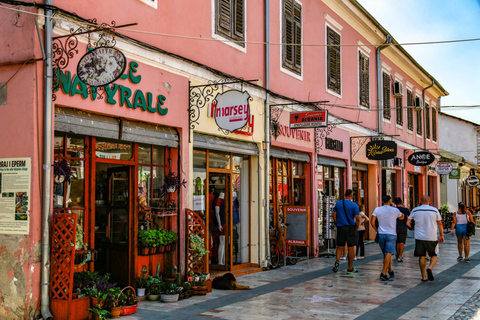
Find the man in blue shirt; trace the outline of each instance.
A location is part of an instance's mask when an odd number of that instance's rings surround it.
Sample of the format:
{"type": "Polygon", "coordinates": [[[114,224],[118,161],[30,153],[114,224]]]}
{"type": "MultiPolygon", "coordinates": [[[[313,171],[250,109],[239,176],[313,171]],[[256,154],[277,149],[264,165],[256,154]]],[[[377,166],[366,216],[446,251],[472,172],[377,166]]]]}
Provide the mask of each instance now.
{"type": "Polygon", "coordinates": [[[353,268],[353,261],[355,254],[355,248],[357,244],[357,230],[359,223],[359,208],[357,204],[352,201],[353,197],[353,191],[349,189],[346,191],[344,200],[337,201],[333,210],[333,217],[337,227],[337,233],[336,244],[337,248],[336,253],[336,261],[332,272],[337,272],[340,264],[339,259],[346,243],[348,247],[348,265],[347,274],[353,274],[359,272],[353,268]]]}

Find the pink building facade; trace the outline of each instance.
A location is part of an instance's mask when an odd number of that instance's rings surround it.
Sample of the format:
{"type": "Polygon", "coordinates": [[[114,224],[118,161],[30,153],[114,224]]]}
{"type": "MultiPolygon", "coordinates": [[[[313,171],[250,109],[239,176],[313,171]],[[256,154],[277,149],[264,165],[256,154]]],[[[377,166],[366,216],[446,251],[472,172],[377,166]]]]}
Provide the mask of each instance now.
{"type": "MultiPolygon", "coordinates": [[[[85,251],[99,249],[110,254],[100,263],[88,260],[80,270],[113,272],[117,282],[132,285],[144,264],[150,271],[166,261],[163,255],[144,256],[139,253],[138,235],[142,227],[141,205],[144,196],[153,213],[160,216],[165,206],[172,215],[159,217],[158,226],[179,233],[174,261],[183,277],[188,269],[188,218],[185,209],[193,209],[206,221],[206,239],[214,233],[208,228],[214,213],[209,194],[216,188],[227,194],[227,236],[238,237],[247,249],[244,253],[233,245],[226,248],[226,265],[205,257],[206,270],[230,271],[242,268],[267,266],[276,229],[286,222],[286,206],[308,207],[307,239],[310,255],[317,256],[326,250],[331,236],[327,204],[342,198],[345,190],[353,188],[356,202],[364,205],[369,216],[385,194],[402,198],[407,207],[416,207],[422,194],[429,193],[433,206],[440,206],[439,176],[427,166],[413,166],[406,159],[413,153],[422,149],[438,155],[438,118],[436,108],[447,91],[403,49],[379,23],[354,0],[295,1],[281,0],[264,2],[216,0],[163,2],[156,0],[133,0],[124,2],[87,0],[80,3],[52,1],[57,10],[53,37],[65,36],[81,27],[87,30],[91,19],[99,23],[115,21],[117,26],[133,23],[138,25],[117,28],[114,34],[100,30],[76,36],[78,43],[66,66],[56,73],[60,83],[55,89],[53,128],[49,138],[44,136],[45,70],[34,18],[44,25],[43,6],[26,6],[34,15],[19,11],[19,6],[9,6],[13,11],[0,8],[5,49],[0,54],[0,90],[0,132],[3,137],[0,159],[31,158],[28,222],[22,230],[0,229],[1,262],[8,279],[0,281],[0,293],[4,299],[0,312],[1,319],[31,318],[40,312],[42,262],[42,204],[46,193],[51,193],[50,222],[57,211],[76,214],[84,234],[83,242],[91,245],[85,251]],[[77,63],[102,33],[115,40],[115,47],[124,53],[127,62],[124,75],[101,93],[76,80],[77,63]],[[247,91],[250,95],[250,117],[246,128],[232,132],[220,131],[209,110],[216,94],[230,90],[247,91]],[[72,185],[52,183],[52,190],[42,190],[44,140],[51,139],[53,160],[69,162],[76,173],[72,185]],[[319,128],[289,129],[290,112],[328,110],[328,126],[319,128]],[[395,159],[380,161],[367,159],[366,144],[375,140],[392,140],[398,145],[395,159]],[[173,194],[159,196],[165,176],[173,172],[188,183],[173,194]],[[234,195],[242,189],[240,215],[246,219],[247,229],[233,218],[234,195]],[[192,95],[194,86],[207,88],[212,83],[217,85],[201,104],[192,95]],[[107,208],[114,197],[125,202],[117,221],[107,208]],[[123,194],[112,194],[111,181],[125,181],[123,194]],[[219,186],[218,181],[240,181],[249,181],[249,186],[227,185],[219,186]],[[124,267],[118,273],[107,261],[119,261],[124,267]],[[115,221],[122,223],[118,237],[113,234],[115,221]],[[114,245],[123,246],[121,250],[113,250],[114,245]]],[[[64,46],[66,38],[58,38],[64,46]]]]}

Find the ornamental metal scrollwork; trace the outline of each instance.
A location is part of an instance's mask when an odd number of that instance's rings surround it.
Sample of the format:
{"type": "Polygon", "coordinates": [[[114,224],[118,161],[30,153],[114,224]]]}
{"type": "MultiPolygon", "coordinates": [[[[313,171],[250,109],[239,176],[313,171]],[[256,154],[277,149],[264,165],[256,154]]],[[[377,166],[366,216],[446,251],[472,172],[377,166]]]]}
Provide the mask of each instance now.
{"type": "Polygon", "coordinates": [[[350,137],[351,145],[350,151],[351,153],[350,160],[353,161],[353,159],[358,152],[368,139],[372,138],[368,136],[365,137],[350,137]]]}
{"type": "Polygon", "coordinates": [[[326,127],[321,127],[315,128],[315,136],[314,134],[315,142],[315,148],[317,154],[321,150],[323,150],[324,146],[324,141],[337,125],[338,121],[335,119],[329,123],[326,127]]]}
{"type": "Polygon", "coordinates": [[[274,138],[276,140],[280,133],[279,132],[280,125],[279,122],[280,117],[284,109],[284,105],[279,107],[275,106],[276,107],[271,107],[270,118],[270,131],[274,138]]]}

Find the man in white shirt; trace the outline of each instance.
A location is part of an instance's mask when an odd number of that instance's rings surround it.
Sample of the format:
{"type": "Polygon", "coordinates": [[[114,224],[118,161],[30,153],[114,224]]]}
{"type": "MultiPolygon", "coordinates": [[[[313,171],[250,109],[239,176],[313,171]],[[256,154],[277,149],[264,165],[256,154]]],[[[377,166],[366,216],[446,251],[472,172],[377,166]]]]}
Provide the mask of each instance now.
{"type": "Polygon", "coordinates": [[[376,208],[372,215],[371,224],[374,230],[376,230],[375,221],[378,220],[378,224],[379,244],[383,254],[384,254],[383,268],[379,278],[383,281],[387,281],[395,276],[394,272],[391,265],[391,260],[392,254],[395,254],[395,248],[397,235],[396,230],[397,218],[401,220],[404,219],[404,214],[397,209],[391,206],[391,196],[385,195],[382,199],[383,206],[376,208]],[[386,276],[388,271],[390,277],[386,276]]]}
{"type": "Polygon", "coordinates": [[[414,256],[419,257],[419,264],[422,276],[422,282],[435,280],[432,271],[432,270],[438,259],[436,249],[437,243],[444,243],[444,236],[441,216],[438,210],[430,205],[430,197],[424,194],[421,198],[421,205],[413,209],[407,222],[407,226],[411,227],[411,220],[415,220],[415,247],[414,256]],[[430,263],[428,268],[426,269],[426,257],[427,252],[430,257],[430,263]],[[440,237],[437,238],[437,232],[440,231],[440,237]]]}

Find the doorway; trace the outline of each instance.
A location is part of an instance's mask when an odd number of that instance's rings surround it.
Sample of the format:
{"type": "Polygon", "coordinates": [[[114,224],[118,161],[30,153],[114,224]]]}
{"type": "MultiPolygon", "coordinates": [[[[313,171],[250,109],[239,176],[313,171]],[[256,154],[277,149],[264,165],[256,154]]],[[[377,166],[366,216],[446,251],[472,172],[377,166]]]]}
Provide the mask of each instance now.
{"type": "Polygon", "coordinates": [[[129,285],[130,261],[130,251],[131,229],[130,213],[132,205],[131,200],[131,167],[129,166],[106,163],[96,163],[95,182],[95,247],[99,252],[97,261],[95,264],[95,271],[102,273],[110,273],[112,279],[116,282],[122,285],[129,285]]]}

